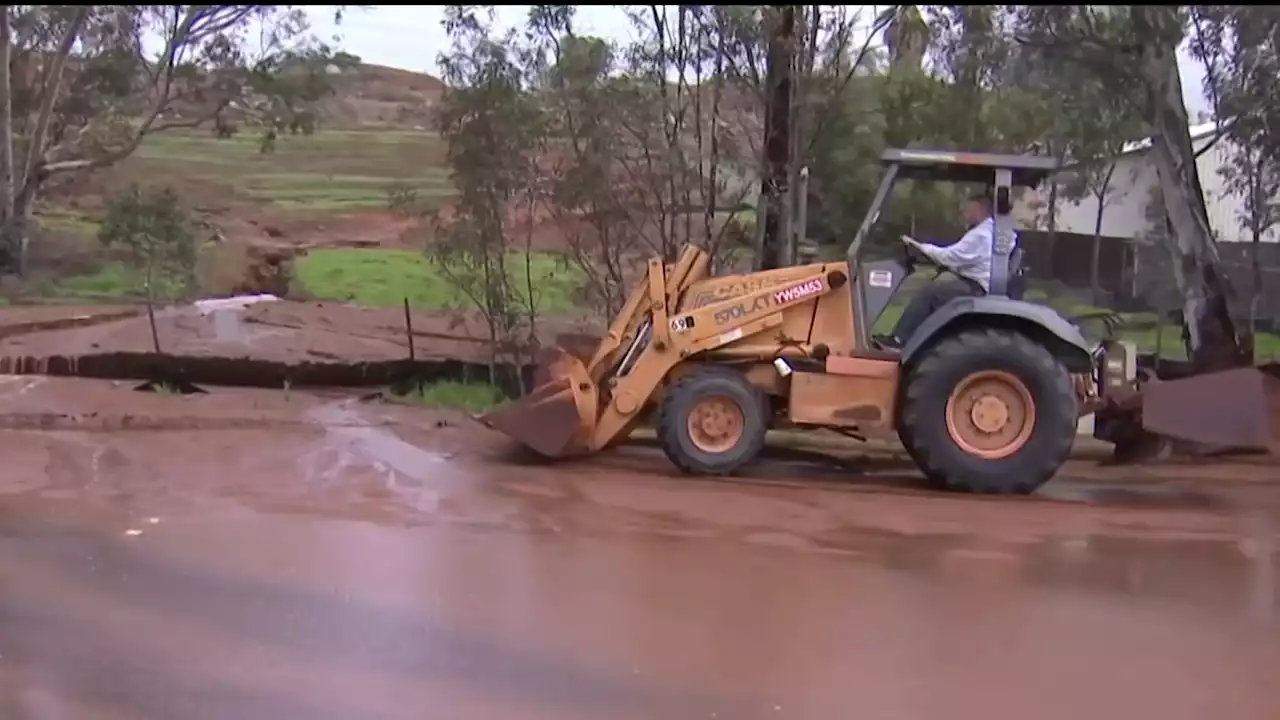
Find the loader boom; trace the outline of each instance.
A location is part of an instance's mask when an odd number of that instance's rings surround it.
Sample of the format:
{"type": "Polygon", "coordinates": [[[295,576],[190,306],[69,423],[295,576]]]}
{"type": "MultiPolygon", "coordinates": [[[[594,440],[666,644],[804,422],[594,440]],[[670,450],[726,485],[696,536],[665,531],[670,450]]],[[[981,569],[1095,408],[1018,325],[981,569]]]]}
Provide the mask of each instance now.
{"type": "MultiPolygon", "coordinates": [[[[614,366],[610,360],[616,360],[616,352],[625,345],[631,347],[634,343],[646,318],[646,311],[651,310],[654,304],[651,299],[654,295],[648,280],[634,287],[597,350],[587,363],[587,371],[597,383],[604,379],[603,374],[614,366]]],[[[665,307],[675,307],[681,292],[691,284],[706,277],[709,271],[711,258],[706,252],[692,246],[686,246],[675,264],[665,266],[657,259],[649,260],[646,278],[654,274],[655,266],[660,269],[669,290],[665,295],[665,307]]]]}
{"type": "Polygon", "coordinates": [[[645,405],[656,397],[672,369],[679,363],[778,327],[783,323],[782,313],[792,306],[813,301],[847,281],[847,276],[839,271],[825,273],[818,271],[800,277],[784,286],[767,287],[684,311],[679,308],[679,300],[693,283],[704,278],[709,259],[704,251],[688,246],[670,273],[658,260],[650,260],[645,280],[638,285],[637,291],[645,291],[643,300],[634,304],[635,318],[627,320],[627,325],[640,328],[614,374],[600,378],[605,399],[584,448],[589,451],[601,449],[629,430],[645,405]],[[686,267],[700,272],[681,272],[686,267]]]}
{"type": "MultiPolygon", "coordinates": [[[[781,327],[786,309],[814,301],[848,282],[847,274],[828,265],[813,265],[811,273],[789,273],[775,284],[759,283],[741,293],[720,293],[708,302],[702,297],[691,309],[680,306],[689,288],[707,279],[711,256],[694,246],[686,246],[675,263],[667,265],[656,259],[649,260],[645,276],[638,282],[595,352],[586,362],[563,352],[545,363],[547,376],[540,388],[523,401],[480,417],[489,426],[516,437],[541,454],[553,457],[598,451],[630,433],[648,403],[656,400],[676,365],[781,327]]],[[[762,345],[778,345],[777,339],[770,339],[762,345]]]]}

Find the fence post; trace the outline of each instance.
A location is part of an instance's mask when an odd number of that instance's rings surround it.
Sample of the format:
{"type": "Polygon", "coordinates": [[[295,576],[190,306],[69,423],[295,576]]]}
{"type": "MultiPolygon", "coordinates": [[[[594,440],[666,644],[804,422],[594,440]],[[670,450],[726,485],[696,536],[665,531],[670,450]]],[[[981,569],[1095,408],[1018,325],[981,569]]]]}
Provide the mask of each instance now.
{"type": "Polygon", "coordinates": [[[158,338],[158,334],[152,302],[150,298],[147,299],[146,305],[151,335],[153,342],[153,347],[156,354],[161,354],[160,344],[158,338]]]}
{"type": "Polygon", "coordinates": [[[414,340],[409,300],[406,295],[403,299],[403,308],[409,355],[409,359],[411,363],[416,362],[416,352],[414,340]]]}

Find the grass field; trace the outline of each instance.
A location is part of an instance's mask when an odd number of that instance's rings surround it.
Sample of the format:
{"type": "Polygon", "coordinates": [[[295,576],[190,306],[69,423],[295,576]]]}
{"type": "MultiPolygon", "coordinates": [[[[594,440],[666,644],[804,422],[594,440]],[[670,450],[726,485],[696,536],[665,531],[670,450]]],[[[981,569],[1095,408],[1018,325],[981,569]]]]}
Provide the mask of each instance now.
{"type": "Polygon", "coordinates": [[[467,382],[443,381],[424,385],[401,397],[411,402],[432,407],[445,407],[472,413],[488,412],[506,400],[501,391],[495,386],[482,382],[467,382]]]}
{"type": "Polygon", "coordinates": [[[76,211],[58,207],[41,208],[38,214],[39,227],[44,230],[70,233],[86,237],[96,236],[100,223],[95,219],[76,211]]]}
{"type": "Polygon", "coordinates": [[[206,132],[162,133],[150,138],[123,166],[130,174],[159,181],[166,178],[182,178],[222,186],[236,199],[269,204],[283,210],[333,211],[386,208],[388,190],[399,183],[413,188],[426,200],[447,198],[453,191],[443,160],[443,148],[436,134],[428,132],[395,132],[323,131],[311,136],[280,136],[272,153],[260,153],[260,135],[256,131],[221,140],[206,132]]]}
{"type": "MultiPolygon", "coordinates": [[[[52,281],[42,288],[42,295],[53,298],[69,298],[107,302],[120,300],[139,299],[146,297],[146,284],[144,274],[118,263],[107,263],[98,272],[82,275],[78,275],[52,281]]],[[[159,300],[171,300],[181,298],[186,294],[187,289],[181,279],[164,275],[158,275],[152,278],[153,285],[152,297],[159,300]]]]}
{"type": "MultiPolygon", "coordinates": [[[[137,273],[106,256],[96,240],[99,213],[91,198],[116,192],[133,182],[155,187],[172,186],[189,206],[197,210],[213,208],[222,218],[267,210],[323,226],[325,215],[362,210],[386,210],[392,190],[411,188],[426,207],[441,204],[454,192],[442,160],[443,148],[435,133],[404,131],[322,131],[312,136],[281,136],[273,153],[259,153],[260,134],[255,130],[221,141],[206,131],[165,132],[149,137],[134,155],[101,175],[84,192],[74,195],[71,207],[52,200],[38,207],[38,227],[43,234],[57,236],[57,251],[49,251],[49,270],[34,266],[38,279],[28,283],[25,295],[47,299],[85,299],[105,301],[140,298],[144,293],[137,273]]],[[[350,277],[339,277],[338,294],[378,298],[420,283],[424,278],[420,262],[385,262],[383,269],[392,274],[382,291],[362,288],[370,260],[358,254],[344,257],[356,260],[354,288],[350,277]]],[[[161,280],[155,296],[168,299],[182,295],[175,283],[161,280]]],[[[334,256],[321,254],[311,260],[330,278],[334,256]]],[[[435,289],[410,294],[455,294],[436,283],[426,285],[435,289]]],[[[330,292],[322,277],[319,293],[330,292]]],[[[563,302],[552,292],[548,302],[563,302]]],[[[427,281],[435,276],[427,269],[427,281]]]]}
{"type": "MultiPolygon", "coordinates": [[[[455,309],[469,307],[471,302],[458,284],[469,285],[465,273],[457,281],[423,253],[412,251],[366,249],[329,249],[312,251],[294,263],[294,287],[299,291],[317,299],[335,300],[373,306],[399,306],[406,297],[414,308],[455,309]]],[[[535,254],[529,258],[529,268],[535,289],[534,306],[541,313],[568,313],[574,309],[573,294],[582,281],[579,272],[549,254],[535,254]]],[[[509,266],[516,292],[523,302],[525,258],[521,253],[513,253],[509,266]]]]}

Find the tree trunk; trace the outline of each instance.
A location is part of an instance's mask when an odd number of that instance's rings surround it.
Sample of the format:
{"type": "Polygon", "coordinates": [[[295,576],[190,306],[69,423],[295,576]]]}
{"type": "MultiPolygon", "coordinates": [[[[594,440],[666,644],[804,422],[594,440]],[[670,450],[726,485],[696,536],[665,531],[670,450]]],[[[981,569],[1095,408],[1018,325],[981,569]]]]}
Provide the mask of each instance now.
{"type": "Polygon", "coordinates": [[[1255,226],[1252,231],[1251,246],[1251,261],[1252,291],[1249,306],[1249,331],[1251,335],[1256,326],[1258,314],[1264,301],[1263,278],[1260,254],[1262,230],[1255,226]]]}
{"type": "Polygon", "coordinates": [[[763,181],[762,186],[756,202],[756,222],[754,230],[753,242],[754,260],[752,265],[755,272],[765,269],[765,259],[768,248],[767,241],[767,225],[770,212],[769,199],[763,181]]]}
{"type": "Polygon", "coordinates": [[[1056,235],[1058,196],[1058,182],[1051,177],[1048,202],[1047,230],[1048,242],[1051,256],[1054,243],[1056,239],[1056,235]]]}
{"type": "Polygon", "coordinates": [[[1100,270],[1100,262],[1102,229],[1106,206],[1107,196],[1111,179],[1115,169],[1114,162],[1106,170],[1095,193],[1097,206],[1092,244],[1092,251],[1090,272],[1091,282],[1091,295],[1092,303],[1096,306],[1101,305],[1100,270]]]}
{"type": "Polygon", "coordinates": [[[15,198],[11,216],[0,226],[0,234],[10,245],[5,245],[12,248],[12,253],[9,257],[10,263],[6,268],[0,268],[0,272],[6,269],[16,272],[20,277],[27,273],[29,236],[34,214],[34,209],[40,178],[34,177],[28,181],[28,186],[21,189],[15,198]]]}
{"type": "Polygon", "coordinates": [[[14,236],[14,170],[12,128],[12,86],[10,70],[11,54],[11,29],[9,19],[9,6],[0,6],[0,272],[17,269],[21,240],[14,236]]]}
{"type": "Polygon", "coordinates": [[[1251,256],[1251,267],[1254,295],[1259,298],[1263,291],[1263,277],[1260,248],[1261,248],[1261,232],[1255,231],[1252,239],[1251,256]]]}
{"type": "Polygon", "coordinates": [[[767,61],[767,78],[768,104],[765,122],[765,171],[762,181],[762,194],[767,200],[768,213],[764,220],[763,246],[759,264],[763,271],[785,266],[787,238],[790,234],[789,175],[791,168],[790,158],[792,146],[791,124],[793,105],[792,84],[796,6],[771,6],[774,16],[767,61]]]}
{"type": "Polygon", "coordinates": [[[1101,302],[1100,289],[1100,257],[1103,215],[1104,209],[1100,202],[1096,214],[1094,231],[1092,241],[1090,273],[1091,283],[1091,301],[1094,306],[1099,306],[1101,302]]]}
{"type": "Polygon", "coordinates": [[[1255,326],[1258,312],[1264,300],[1263,287],[1263,278],[1260,247],[1266,219],[1268,198],[1262,185],[1262,175],[1264,159],[1255,155],[1250,181],[1251,204],[1250,202],[1251,248],[1251,267],[1252,293],[1249,309],[1249,328],[1251,332],[1255,326]]]}
{"type": "MultiPolygon", "coordinates": [[[[1143,71],[1150,93],[1148,99],[1151,123],[1154,131],[1152,153],[1155,160],[1169,231],[1169,240],[1178,260],[1175,264],[1176,282],[1182,297],[1189,357],[1196,372],[1208,372],[1252,363],[1252,335],[1250,329],[1240,327],[1244,315],[1234,306],[1236,300],[1228,279],[1221,270],[1216,244],[1210,229],[1204,198],[1197,173],[1174,47],[1148,41],[1143,48],[1143,71]]],[[[1135,26],[1143,37],[1158,38],[1171,10],[1163,6],[1134,6],[1135,26]]]]}
{"type": "Polygon", "coordinates": [[[1051,176],[1048,180],[1049,186],[1047,225],[1047,247],[1043,259],[1050,277],[1054,271],[1053,265],[1055,254],[1057,223],[1058,197],[1058,183],[1055,177],[1051,176]]]}
{"type": "MultiPolygon", "coordinates": [[[[8,179],[12,201],[11,212],[0,219],[0,272],[16,270],[19,275],[25,274],[27,264],[28,236],[35,198],[47,167],[41,165],[54,109],[62,88],[62,78],[67,61],[85,23],[92,6],[82,6],[72,18],[55,54],[44,57],[44,61],[53,63],[45,75],[41,101],[34,129],[27,138],[25,158],[18,169],[12,150],[11,78],[7,78],[10,92],[5,107],[0,109],[7,127],[0,129],[0,142],[6,149],[0,151],[9,155],[3,173],[8,179]]],[[[5,52],[9,54],[8,6],[1,6],[4,10],[4,34],[5,52]]],[[[131,144],[129,152],[137,147],[145,133],[145,125],[131,144]]],[[[161,106],[157,104],[146,123],[153,121],[161,106]]],[[[171,63],[173,43],[172,39],[166,54],[171,63]]],[[[7,57],[4,62],[6,76],[10,70],[7,57]]],[[[194,11],[188,11],[187,26],[194,11]]],[[[64,164],[64,169],[72,165],[87,161],[64,164]]]]}

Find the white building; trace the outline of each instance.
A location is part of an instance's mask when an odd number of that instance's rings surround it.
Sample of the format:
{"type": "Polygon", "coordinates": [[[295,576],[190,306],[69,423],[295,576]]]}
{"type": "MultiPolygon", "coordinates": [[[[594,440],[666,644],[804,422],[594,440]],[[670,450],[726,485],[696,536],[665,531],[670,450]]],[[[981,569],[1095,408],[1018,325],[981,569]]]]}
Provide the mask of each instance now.
{"type": "MultiPolygon", "coordinates": [[[[1105,201],[1101,235],[1108,237],[1128,239],[1148,235],[1150,223],[1147,214],[1147,205],[1158,182],[1154,162],[1150,156],[1150,138],[1127,145],[1118,160],[1105,201]]],[[[1249,242],[1252,238],[1243,221],[1245,208],[1242,195],[1228,191],[1220,169],[1230,162],[1232,150],[1230,141],[1224,138],[1214,142],[1216,124],[1208,123],[1191,127],[1193,147],[1198,153],[1212,142],[1212,147],[1198,156],[1197,166],[1211,226],[1220,242],[1249,242]]],[[[1093,236],[1098,202],[1096,197],[1088,196],[1074,203],[1059,198],[1056,229],[1061,232],[1093,236]]],[[[1041,187],[1036,212],[1026,208],[1018,214],[1026,219],[1035,216],[1035,227],[1045,230],[1047,189],[1041,187]]],[[[1262,242],[1280,242],[1280,227],[1274,227],[1262,237],[1262,242]]]]}

